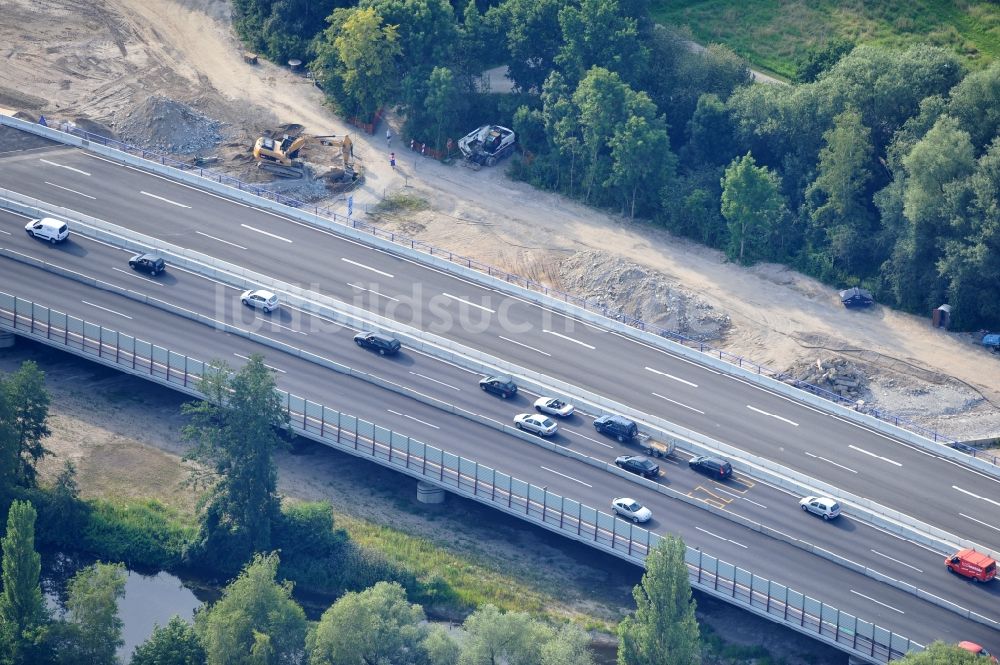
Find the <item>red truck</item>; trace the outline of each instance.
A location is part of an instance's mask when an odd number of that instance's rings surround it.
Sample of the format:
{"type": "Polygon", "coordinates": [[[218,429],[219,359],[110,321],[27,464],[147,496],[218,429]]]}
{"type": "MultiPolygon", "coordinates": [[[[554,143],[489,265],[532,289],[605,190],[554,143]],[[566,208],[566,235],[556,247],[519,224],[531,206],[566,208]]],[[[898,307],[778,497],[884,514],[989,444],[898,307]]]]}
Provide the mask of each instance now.
{"type": "Polygon", "coordinates": [[[945,564],[950,571],[963,576],[968,577],[980,582],[988,582],[996,576],[996,561],[986,555],[971,549],[963,549],[945,559],[945,564]]]}

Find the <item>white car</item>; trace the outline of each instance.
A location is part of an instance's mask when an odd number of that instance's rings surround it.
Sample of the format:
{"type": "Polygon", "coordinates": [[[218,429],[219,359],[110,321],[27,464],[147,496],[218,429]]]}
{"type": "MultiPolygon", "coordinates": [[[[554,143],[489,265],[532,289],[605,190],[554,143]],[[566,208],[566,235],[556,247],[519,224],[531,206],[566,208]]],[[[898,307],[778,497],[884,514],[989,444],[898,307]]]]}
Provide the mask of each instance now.
{"type": "Polygon", "coordinates": [[[527,413],[523,413],[515,416],[514,421],[516,427],[536,434],[542,436],[550,436],[556,432],[557,428],[557,424],[550,419],[542,415],[527,413]]]}
{"type": "Polygon", "coordinates": [[[649,521],[652,515],[651,511],[632,498],[614,498],[611,505],[615,513],[623,517],[630,519],[636,523],[641,523],[649,521]]]}
{"type": "Polygon", "coordinates": [[[534,408],[540,412],[555,416],[563,417],[567,417],[573,414],[574,410],[574,405],[557,398],[547,397],[542,396],[534,402],[534,408]]]}
{"type": "Polygon", "coordinates": [[[243,292],[240,297],[243,304],[252,307],[263,310],[266,314],[278,308],[278,300],[277,295],[269,291],[261,289],[249,290],[243,292]]]}
{"type": "Polygon", "coordinates": [[[800,500],[800,506],[803,511],[811,512],[822,517],[826,521],[839,517],[841,510],[840,504],[835,499],[828,497],[808,496],[800,500]]]}
{"type": "Polygon", "coordinates": [[[63,241],[68,237],[69,233],[67,224],[59,220],[47,217],[30,220],[25,226],[25,231],[33,237],[48,241],[52,244],[63,241]]]}

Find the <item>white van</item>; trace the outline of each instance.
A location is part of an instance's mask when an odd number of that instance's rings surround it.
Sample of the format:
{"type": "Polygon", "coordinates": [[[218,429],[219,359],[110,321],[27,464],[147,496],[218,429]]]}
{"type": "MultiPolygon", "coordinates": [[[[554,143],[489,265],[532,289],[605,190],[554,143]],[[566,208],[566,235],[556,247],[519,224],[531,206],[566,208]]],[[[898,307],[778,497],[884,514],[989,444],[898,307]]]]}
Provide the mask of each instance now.
{"type": "Polygon", "coordinates": [[[54,218],[45,217],[33,220],[26,224],[25,229],[28,234],[36,238],[47,240],[53,244],[63,241],[68,237],[68,229],[67,224],[54,218]]]}

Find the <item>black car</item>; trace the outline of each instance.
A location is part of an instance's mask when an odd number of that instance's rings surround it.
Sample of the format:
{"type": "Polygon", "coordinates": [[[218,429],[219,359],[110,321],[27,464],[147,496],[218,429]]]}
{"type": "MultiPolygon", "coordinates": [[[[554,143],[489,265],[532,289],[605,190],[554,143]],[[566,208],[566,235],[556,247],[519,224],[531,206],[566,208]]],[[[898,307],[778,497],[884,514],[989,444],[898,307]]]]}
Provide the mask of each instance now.
{"type": "Polygon", "coordinates": [[[719,480],[724,480],[728,478],[732,475],[732,466],[728,461],[718,458],[702,456],[695,456],[689,460],[689,467],[699,472],[719,480]]]}
{"type": "Polygon", "coordinates": [[[660,467],[649,459],[641,456],[620,456],[615,459],[616,465],[627,471],[641,475],[648,478],[655,478],[659,476],[660,471],[660,467]]]}
{"type": "Polygon", "coordinates": [[[511,377],[507,376],[489,376],[480,380],[479,384],[482,390],[499,395],[504,399],[517,393],[517,386],[511,377]]]}
{"type": "Polygon", "coordinates": [[[594,426],[597,431],[603,434],[617,438],[618,442],[623,442],[631,440],[638,436],[638,430],[637,426],[633,421],[618,415],[603,415],[593,421],[594,426]]]}
{"type": "Polygon", "coordinates": [[[401,344],[399,340],[389,335],[377,332],[363,332],[355,335],[354,340],[358,346],[376,351],[381,355],[394,355],[400,350],[401,344]]]}
{"type": "Polygon", "coordinates": [[[140,253],[129,259],[129,264],[132,269],[140,271],[145,271],[154,276],[161,272],[165,269],[165,262],[163,258],[151,253],[140,253]]]}

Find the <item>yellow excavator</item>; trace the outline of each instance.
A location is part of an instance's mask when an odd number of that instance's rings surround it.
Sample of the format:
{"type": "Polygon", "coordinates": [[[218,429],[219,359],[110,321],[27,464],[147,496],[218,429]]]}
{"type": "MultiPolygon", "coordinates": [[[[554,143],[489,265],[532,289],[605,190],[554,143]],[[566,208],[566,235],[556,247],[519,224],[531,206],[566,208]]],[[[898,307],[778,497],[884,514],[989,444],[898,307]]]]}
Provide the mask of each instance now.
{"type": "Polygon", "coordinates": [[[297,158],[309,139],[318,139],[322,145],[337,146],[341,148],[344,172],[350,174],[353,166],[353,147],[351,139],[346,135],[339,139],[334,135],[310,137],[303,136],[293,137],[286,134],[279,140],[264,136],[257,139],[252,152],[259,168],[281,177],[300,178],[305,175],[305,164],[297,158]]]}

